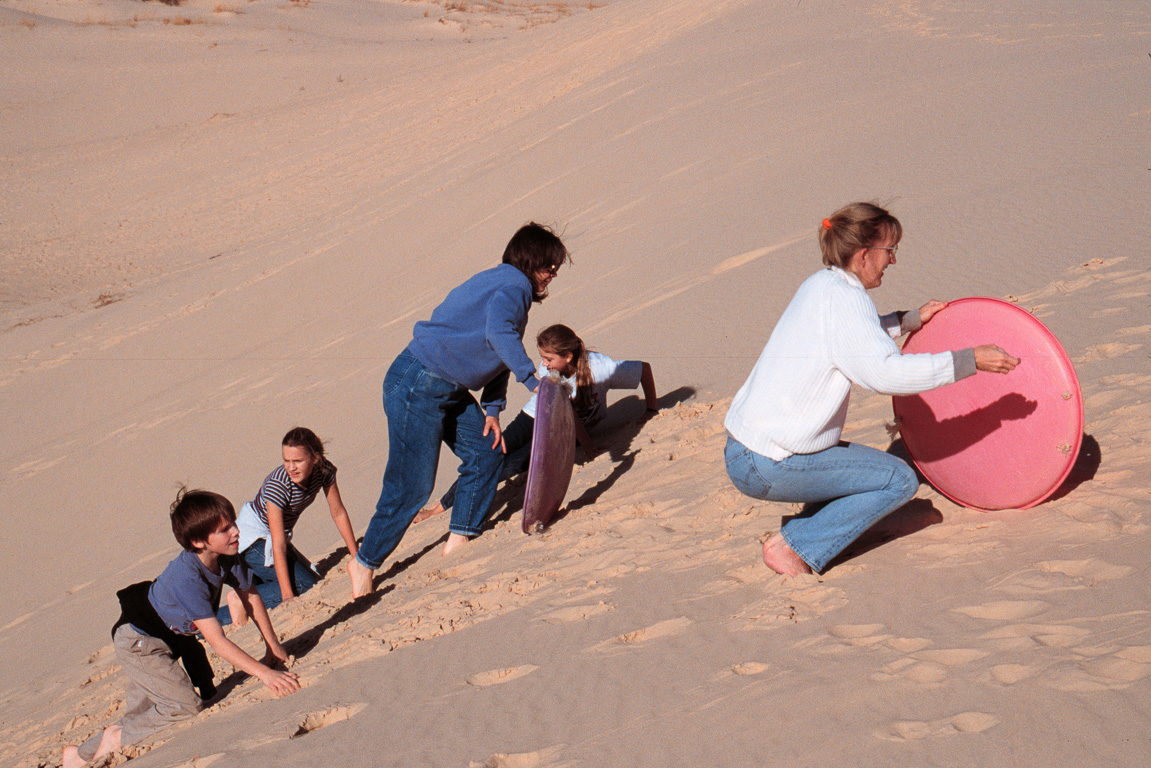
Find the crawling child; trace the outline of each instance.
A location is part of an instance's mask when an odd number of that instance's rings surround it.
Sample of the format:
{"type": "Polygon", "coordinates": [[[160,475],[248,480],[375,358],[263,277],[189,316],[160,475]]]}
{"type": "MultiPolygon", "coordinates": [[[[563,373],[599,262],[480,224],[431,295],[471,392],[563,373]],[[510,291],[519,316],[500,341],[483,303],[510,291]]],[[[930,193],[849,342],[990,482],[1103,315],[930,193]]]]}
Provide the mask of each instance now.
{"type": "Polygon", "coordinates": [[[200,633],[218,654],[235,667],[258,678],[278,695],[287,695],[300,689],[296,674],[272,668],[288,658],[275,633],[246,563],[238,556],[239,533],[233,506],[224,496],[204,490],[181,490],[171,508],[172,531],[183,550],[154,581],[136,583],[117,592],[122,614],[111,630],[116,657],[129,680],[124,717],[78,746],[67,746],[63,753],[63,768],[75,768],[150,736],[169,725],[196,715],[216,692],[211,666],[196,633],[200,633]],[[267,652],[259,662],[225,636],[216,616],[224,583],[236,590],[264,639],[267,652]]]}

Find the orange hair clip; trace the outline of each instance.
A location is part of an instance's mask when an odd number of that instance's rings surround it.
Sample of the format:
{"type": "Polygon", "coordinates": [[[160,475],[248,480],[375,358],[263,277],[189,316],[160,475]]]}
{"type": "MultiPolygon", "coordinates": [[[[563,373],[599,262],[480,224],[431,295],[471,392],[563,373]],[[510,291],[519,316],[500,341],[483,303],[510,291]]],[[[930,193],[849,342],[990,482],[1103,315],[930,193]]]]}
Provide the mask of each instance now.
{"type": "Polygon", "coordinates": [[[822,222],[822,227],[827,230],[829,230],[832,228],[832,224],[829,218],[825,218],[822,222]]]}

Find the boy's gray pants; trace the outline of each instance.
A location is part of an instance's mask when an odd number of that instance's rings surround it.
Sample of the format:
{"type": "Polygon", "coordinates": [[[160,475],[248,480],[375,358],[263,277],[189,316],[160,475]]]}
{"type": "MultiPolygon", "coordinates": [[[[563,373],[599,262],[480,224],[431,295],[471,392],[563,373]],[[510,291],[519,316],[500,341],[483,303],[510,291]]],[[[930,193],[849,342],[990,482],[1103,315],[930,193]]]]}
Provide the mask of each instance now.
{"type": "MultiPolygon", "coordinates": [[[[203,704],[182,664],[174,658],[168,645],[160,640],[140,632],[129,624],[119,626],[113,637],[115,654],[129,680],[126,696],[126,711],[117,723],[121,728],[121,746],[134,744],[176,722],[190,718],[201,711],[203,704]]],[[[98,748],[103,732],[99,731],[78,747],[79,755],[85,761],[92,760],[98,748]]]]}

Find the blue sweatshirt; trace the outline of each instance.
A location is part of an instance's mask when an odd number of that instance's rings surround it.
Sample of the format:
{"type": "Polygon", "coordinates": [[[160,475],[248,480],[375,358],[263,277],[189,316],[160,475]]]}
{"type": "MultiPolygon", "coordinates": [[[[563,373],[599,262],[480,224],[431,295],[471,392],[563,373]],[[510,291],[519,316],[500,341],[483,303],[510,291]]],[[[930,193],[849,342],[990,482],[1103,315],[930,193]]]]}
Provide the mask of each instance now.
{"type": "Polygon", "coordinates": [[[505,407],[509,372],[514,372],[517,380],[533,391],[538,384],[534,364],[525,351],[522,340],[532,299],[532,283],[518,268],[507,263],[477,274],[453,290],[433,312],[429,320],[416,323],[408,349],[432,372],[453,383],[470,390],[482,390],[481,403],[487,415],[496,417],[505,407]]]}

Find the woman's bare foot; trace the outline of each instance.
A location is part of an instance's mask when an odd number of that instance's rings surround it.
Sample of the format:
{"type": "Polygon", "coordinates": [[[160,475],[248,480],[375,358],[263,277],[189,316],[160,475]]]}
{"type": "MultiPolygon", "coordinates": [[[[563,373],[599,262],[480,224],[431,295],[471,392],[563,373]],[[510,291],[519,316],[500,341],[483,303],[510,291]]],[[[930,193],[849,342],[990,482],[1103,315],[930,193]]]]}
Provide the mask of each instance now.
{"type": "Polygon", "coordinates": [[[437,502],[434,506],[423,509],[417,514],[413,520],[413,524],[416,524],[437,515],[442,514],[445,510],[441,503],[437,502]]]}
{"type": "Polygon", "coordinates": [[[237,592],[231,589],[227,594],[226,599],[233,624],[238,627],[242,627],[248,623],[250,617],[237,592]]]}
{"type": "Polygon", "coordinates": [[[374,571],[365,567],[354,557],[349,562],[348,567],[348,571],[352,586],[352,593],[353,599],[361,597],[370,593],[373,591],[373,579],[374,571]]]}
{"type": "Polygon", "coordinates": [[[813,573],[809,565],[792,550],[780,533],[775,533],[763,544],[763,559],[766,565],[775,572],[788,576],[794,576],[813,573]]]}
{"type": "Polygon", "coordinates": [[[470,541],[469,537],[463,534],[450,532],[442,551],[442,556],[447,556],[470,541]]]}

